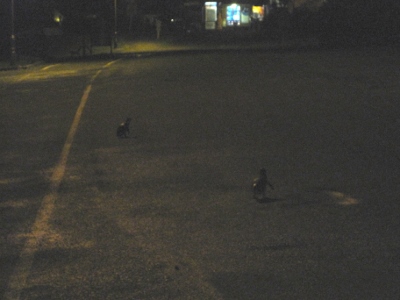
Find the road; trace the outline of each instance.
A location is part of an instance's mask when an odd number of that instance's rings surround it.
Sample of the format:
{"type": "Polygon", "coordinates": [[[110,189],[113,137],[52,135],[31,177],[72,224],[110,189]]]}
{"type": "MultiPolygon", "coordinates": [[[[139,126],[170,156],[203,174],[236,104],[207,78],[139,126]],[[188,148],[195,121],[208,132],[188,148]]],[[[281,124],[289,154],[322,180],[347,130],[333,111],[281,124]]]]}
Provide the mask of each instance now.
{"type": "Polygon", "coordinates": [[[400,295],[399,233],[400,153],[399,55],[390,49],[370,50],[307,52],[211,52],[93,62],[68,63],[0,73],[1,121],[1,147],[0,199],[1,228],[0,269],[0,294],[6,299],[398,299],[400,295]],[[251,182],[263,166],[275,188],[268,192],[268,199],[258,202],[251,198],[251,182]],[[128,116],[132,118],[131,133],[128,139],[116,139],[116,126],[128,116]]]}

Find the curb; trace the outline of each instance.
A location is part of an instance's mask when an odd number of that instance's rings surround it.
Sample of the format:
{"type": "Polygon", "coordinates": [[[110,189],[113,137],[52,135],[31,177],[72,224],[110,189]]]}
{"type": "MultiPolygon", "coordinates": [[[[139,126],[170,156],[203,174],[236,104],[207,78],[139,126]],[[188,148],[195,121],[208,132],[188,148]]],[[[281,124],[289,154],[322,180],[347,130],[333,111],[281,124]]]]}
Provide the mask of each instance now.
{"type": "Polygon", "coordinates": [[[36,61],[38,62],[34,62],[29,64],[24,65],[8,66],[1,67],[0,65],[0,71],[4,71],[19,70],[23,70],[27,69],[31,67],[42,63],[42,61],[36,61]]]}

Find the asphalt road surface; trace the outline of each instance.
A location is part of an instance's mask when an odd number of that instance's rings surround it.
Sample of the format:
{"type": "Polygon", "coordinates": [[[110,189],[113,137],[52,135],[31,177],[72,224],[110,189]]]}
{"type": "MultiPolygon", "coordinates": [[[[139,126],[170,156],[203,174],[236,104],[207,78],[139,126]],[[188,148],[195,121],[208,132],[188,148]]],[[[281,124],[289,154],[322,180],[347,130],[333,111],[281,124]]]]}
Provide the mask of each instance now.
{"type": "Polygon", "coordinates": [[[0,73],[1,128],[0,163],[0,293],[4,299],[400,299],[400,257],[399,213],[400,177],[400,56],[395,50],[375,50],[308,52],[222,52],[58,64],[0,73]],[[258,201],[252,198],[251,183],[264,166],[275,190],[268,190],[268,197],[258,201]],[[116,138],[116,128],[127,116],[132,118],[129,138],[116,138]]]}

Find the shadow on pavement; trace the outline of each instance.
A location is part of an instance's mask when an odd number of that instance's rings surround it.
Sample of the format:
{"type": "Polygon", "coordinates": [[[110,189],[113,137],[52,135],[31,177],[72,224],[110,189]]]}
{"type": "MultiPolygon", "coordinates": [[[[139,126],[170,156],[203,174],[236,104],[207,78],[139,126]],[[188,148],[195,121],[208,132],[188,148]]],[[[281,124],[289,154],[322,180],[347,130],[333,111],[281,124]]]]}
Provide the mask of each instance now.
{"type": "Polygon", "coordinates": [[[282,198],[270,198],[266,197],[264,198],[257,198],[256,201],[261,204],[267,204],[277,202],[281,202],[286,200],[282,198]]]}

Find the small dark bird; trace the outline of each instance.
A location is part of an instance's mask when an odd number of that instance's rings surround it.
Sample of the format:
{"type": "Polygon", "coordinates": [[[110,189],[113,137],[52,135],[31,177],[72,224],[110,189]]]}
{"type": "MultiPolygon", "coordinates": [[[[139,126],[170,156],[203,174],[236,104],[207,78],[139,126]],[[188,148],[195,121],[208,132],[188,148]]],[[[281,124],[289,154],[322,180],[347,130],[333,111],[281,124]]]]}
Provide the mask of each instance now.
{"type": "Polygon", "coordinates": [[[253,185],[253,198],[258,199],[261,197],[262,197],[262,199],[266,198],[266,189],[267,185],[273,190],[274,188],[272,184],[268,181],[267,176],[266,170],[267,169],[263,168],[260,170],[259,177],[254,180],[253,185]]]}
{"type": "Polygon", "coordinates": [[[127,118],[126,121],[120,124],[117,129],[117,137],[120,138],[127,138],[130,132],[129,126],[130,124],[131,118],[127,118]]]}

